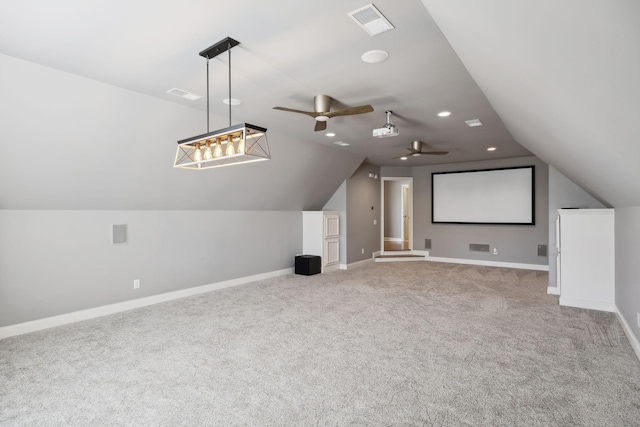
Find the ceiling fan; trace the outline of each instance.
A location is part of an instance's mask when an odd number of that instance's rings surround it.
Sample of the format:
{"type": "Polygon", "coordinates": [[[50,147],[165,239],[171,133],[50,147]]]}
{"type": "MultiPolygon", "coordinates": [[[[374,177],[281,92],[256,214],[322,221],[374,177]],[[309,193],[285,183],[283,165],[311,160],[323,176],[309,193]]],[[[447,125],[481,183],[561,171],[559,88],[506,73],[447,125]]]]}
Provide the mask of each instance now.
{"type": "Polygon", "coordinates": [[[316,120],[315,131],[321,131],[325,130],[327,126],[326,122],[332,117],[361,114],[371,112],[374,110],[370,105],[363,105],[355,107],[351,107],[334,111],[330,111],[330,107],[332,99],[330,96],[324,95],[318,95],[314,97],[314,111],[312,112],[293,109],[282,107],[272,107],[275,109],[290,112],[305,114],[312,117],[316,120]]]}
{"type": "Polygon", "coordinates": [[[423,151],[423,142],[416,140],[411,142],[411,146],[406,149],[410,151],[410,154],[396,157],[392,159],[401,159],[406,160],[408,156],[417,157],[423,155],[444,155],[448,154],[448,151],[423,151]]]}

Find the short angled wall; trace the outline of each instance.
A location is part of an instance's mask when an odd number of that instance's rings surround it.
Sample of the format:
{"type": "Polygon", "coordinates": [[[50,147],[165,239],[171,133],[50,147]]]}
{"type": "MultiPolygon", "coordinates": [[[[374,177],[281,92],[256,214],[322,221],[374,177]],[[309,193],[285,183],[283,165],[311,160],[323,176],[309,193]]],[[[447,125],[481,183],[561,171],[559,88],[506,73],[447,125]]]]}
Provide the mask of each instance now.
{"type": "Polygon", "coordinates": [[[245,284],[294,273],[292,268],[234,279],[216,283],[180,290],[103,306],[64,314],[36,320],[8,326],[0,328],[0,339],[28,333],[91,319],[134,309],[165,302],[226,288],[245,284]]]}

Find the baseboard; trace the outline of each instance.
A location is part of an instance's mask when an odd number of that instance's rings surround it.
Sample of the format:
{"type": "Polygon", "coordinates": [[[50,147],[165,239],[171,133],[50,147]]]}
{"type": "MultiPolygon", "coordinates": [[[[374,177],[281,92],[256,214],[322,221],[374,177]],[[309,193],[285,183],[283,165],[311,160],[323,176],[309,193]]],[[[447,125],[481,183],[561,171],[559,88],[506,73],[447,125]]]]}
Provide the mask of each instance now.
{"type": "Polygon", "coordinates": [[[635,353],[640,361],[640,342],[633,332],[630,326],[616,305],[615,308],[615,312],[631,345],[635,353]]]}
{"type": "Polygon", "coordinates": [[[554,295],[560,295],[560,291],[558,287],[553,287],[549,286],[547,289],[547,294],[554,295]]]}
{"type": "Polygon", "coordinates": [[[64,314],[7,326],[0,328],[0,339],[1,339],[81,321],[117,313],[164,302],[235,286],[272,278],[293,273],[292,267],[281,270],[243,277],[215,283],[141,298],[64,314]]]}
{"type": "Polygon", "coordinates": [[[549,269],[548,265],[529,264],[521,263],[490,261],[481,260],[461,259],[453,258],[431,257],[427,257],[427,261],[451,263],[497,267],[531,270],[544,271],[548,271],[549,269]]]}
{"type": "Polygon", "coordinates": [[[610,312],[615,312],[616,308],[615,303],[602,302],[602,301],[587,300],[575,298],[569,298],[560,296],[559,303],[560,305],[565,306],[588,309],[610,312]]]}

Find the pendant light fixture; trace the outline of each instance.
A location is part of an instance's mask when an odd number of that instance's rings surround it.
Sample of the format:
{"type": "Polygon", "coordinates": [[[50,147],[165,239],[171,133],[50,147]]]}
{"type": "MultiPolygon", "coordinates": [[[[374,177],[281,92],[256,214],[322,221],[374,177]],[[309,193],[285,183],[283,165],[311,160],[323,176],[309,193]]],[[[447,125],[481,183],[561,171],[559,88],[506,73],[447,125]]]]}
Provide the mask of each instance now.
{"type": "Polygon", "coordinates": [[[270,155],[266,133],[267,129],[246,123],[231,126],[231,102],[229,102],[229,127],[210,132],[209,127],[209,60],[224,52],[229,52],[229,97],[231,101],[231,49],[240,42],[228,37],[199,53],[206,59],[207,69],[207,133],[179,141],[174,164],[175,168],[197,169],[197,170],[265,160],[270,160],[270,155]]]}

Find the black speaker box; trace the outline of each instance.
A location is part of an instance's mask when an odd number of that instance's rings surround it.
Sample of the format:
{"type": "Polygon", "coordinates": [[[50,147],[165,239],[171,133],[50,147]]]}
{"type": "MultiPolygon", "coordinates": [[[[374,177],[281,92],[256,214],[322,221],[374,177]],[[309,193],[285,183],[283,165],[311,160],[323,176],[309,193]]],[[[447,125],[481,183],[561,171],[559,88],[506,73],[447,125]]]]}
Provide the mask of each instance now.
{"type": "Polygon", "coordinates": [[[312,255],[300,255],[295,257],[295,274],[308,275],[312,275],[321,273],[321,257],[312,255]]]}

